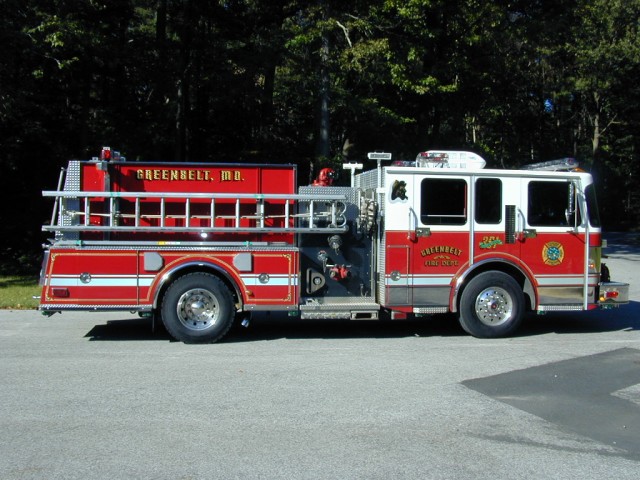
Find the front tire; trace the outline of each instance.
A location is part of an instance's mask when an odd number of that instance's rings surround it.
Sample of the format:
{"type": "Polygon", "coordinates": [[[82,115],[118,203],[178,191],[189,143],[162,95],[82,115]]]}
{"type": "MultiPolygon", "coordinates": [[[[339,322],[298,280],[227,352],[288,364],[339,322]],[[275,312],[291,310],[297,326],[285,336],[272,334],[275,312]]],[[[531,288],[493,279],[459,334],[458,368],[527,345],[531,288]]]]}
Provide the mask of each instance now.
{"type": "Polygon", "coordinates": [[[219,340],[228,332],[232,325],[235,317],[234,303],[231,293],[225,284],[216,276],[204,273],[192,273],[179,278],[170,285],[163,298],[161,309],[162,321],[170,335],[176,339],[185,343],[212,343],[219,340]]]}
{"type": "Polygon", "coordinates": [[[505,273],[496,271],[491,271],[482,273],[470,280],[468,284],[463,290],[460,302],[459,315],[459,322],[464,330],[475,337],[484,338],[493,338],[506,336],[514,332],[522,322],[524,311],[524,295],[520,286],[513,277],[505,273]]]}

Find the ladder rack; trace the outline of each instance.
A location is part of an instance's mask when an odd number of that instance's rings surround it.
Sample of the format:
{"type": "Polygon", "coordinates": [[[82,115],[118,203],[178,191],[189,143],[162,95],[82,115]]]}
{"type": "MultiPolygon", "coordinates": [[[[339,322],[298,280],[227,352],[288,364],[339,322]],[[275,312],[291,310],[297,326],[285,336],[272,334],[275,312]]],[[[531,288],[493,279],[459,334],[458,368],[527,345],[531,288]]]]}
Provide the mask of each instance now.
{"type": "Polygon", "coordinates": [[[348,230],[345,214],[347,197],[340,194],[258,194],[143,192],[93,192],[59,190],[42,192],[44,197],[52,197],[56,200],[50,223],[43,226],[43,231],[66,232],[116,232],[223,233],[341,233],[348,230]]]}
{"type": "Polygon", "coordinates": [[[523,170],[546,171],[573,171],[579,168],[579,163],[573,158],[566,157],[568,158],[564,158],[547,161],[525,165],[519,168],[523,170]]]}

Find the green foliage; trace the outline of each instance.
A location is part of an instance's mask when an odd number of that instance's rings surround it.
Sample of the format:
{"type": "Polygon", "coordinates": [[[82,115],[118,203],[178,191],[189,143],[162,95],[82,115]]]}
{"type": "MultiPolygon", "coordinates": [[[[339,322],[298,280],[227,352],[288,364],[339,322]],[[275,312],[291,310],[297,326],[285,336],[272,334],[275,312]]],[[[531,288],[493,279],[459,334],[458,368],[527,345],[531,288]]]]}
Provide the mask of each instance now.
{"type": "Polygon", "coordinates": [[[3,209],[0,227],[5,244],[4,263],[15,263],[15,252],[36,252],[44,239],[38,229],[51,207],[41,202],[39,190],[54,188],[58,171],[69,157],[90,158],[103,145],[111,145],[131,159],[295,162],[300,165],[299,179],[304,182],[319,163],[347,158],[360,159],[370,150],[383,149],[409,160],[425,148],[466,148],[485,155],[491,166],[509,166],[568,155],[577,156],[597,177],[605,220],[617,225],[637,217],[640,114],[640,37],[639,32],[640,0],[543,0],[539,2],[459,0],[276,0],[232,0],[201,2],[194,0],[114,0],[107,2],[79,0],[3,0],[3,14],[0,18],[0,110],[1,188],[5,205],[32,205],[28,220],[20,208],[3,209]],[[631,192],[623,199],[615,192],[621,184],[631,192]]]}

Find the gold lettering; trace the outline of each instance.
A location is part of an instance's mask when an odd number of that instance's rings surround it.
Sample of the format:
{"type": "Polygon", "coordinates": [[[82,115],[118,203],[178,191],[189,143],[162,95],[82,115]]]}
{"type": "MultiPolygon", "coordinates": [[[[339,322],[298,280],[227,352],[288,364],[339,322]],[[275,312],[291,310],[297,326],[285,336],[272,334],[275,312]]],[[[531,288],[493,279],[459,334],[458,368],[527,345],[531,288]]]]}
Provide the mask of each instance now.
{"type": "Polygon", "coordinates": [[[449,254],[457,256],[460,256],[461,252],[461,249],[451,246],[439,245],[441,246],[437,246],[429,247],[425,248],[420,251],[420,256],[425,257],[431,255],[440,253],[443,254],[449,254]]]}
{"type": "MultiPolygon", "coordinates": [[[[138,180],[157,181],[155,180],[174,181],[180,180],[197,181],[213,181],[211,172],[207,170],[191,169],[179,170],[181,169],[139,169],[135,171],[135,178],[138,180]]],[[[237,171],[226,170],[221,172],[221,181],[242,181],[241,172],[237,171]]]]}
{"type": "Polygon", "coordinates": [[[222,171],[220,172],[221,178],[221,182],[230,181],[231,181],[231,172],[229,171],[222,171]]]}

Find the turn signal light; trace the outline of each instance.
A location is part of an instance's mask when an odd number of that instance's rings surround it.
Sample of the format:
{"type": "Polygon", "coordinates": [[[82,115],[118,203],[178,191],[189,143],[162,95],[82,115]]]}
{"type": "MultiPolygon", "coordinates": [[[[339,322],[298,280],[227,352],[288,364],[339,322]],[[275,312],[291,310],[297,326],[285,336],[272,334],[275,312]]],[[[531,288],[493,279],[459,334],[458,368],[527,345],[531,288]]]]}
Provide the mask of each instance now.
{"type": "Polygon", "coordinates": [[[618,298],[620,292],[616,291],[606,291],[601,293],[600,297],[600,301],[605,301],[609,299],[614,299],[618,298]]]}

